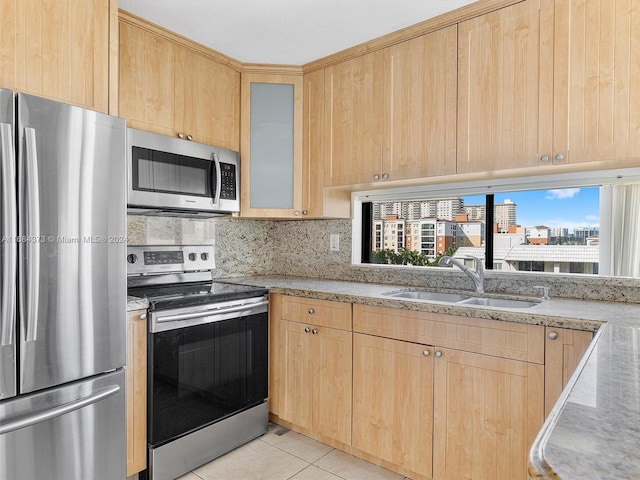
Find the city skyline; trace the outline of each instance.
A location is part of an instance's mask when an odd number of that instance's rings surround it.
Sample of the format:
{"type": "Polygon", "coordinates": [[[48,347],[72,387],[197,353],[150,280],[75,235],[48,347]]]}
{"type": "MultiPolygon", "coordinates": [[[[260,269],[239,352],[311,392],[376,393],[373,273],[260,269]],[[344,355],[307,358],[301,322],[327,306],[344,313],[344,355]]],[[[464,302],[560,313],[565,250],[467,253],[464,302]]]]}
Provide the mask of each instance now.
{"type": "MultiPolygon", "coordinates": [[[[524,227],[545,226],[551,228],[567,228],[572,232],[575,227],[599,227],[599,187],[550,189],[531,191],[499,193],[494,194],[494,204],[502,204],[507,198],[516,204],[516,213],[517,223],[524,227]]],[[[463,197],[465,205],[484,204],[485,195],[463,197]]]]}

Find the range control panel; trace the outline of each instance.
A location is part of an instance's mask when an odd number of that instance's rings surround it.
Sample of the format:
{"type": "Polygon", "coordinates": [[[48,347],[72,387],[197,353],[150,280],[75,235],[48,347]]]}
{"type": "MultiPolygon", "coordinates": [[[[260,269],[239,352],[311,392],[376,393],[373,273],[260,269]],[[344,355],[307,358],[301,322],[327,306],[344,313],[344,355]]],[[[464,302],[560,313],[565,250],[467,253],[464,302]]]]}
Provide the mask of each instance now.
{"type": "Polygon", "coordinates": [[[187,245],[175,246],[164,245],[160,246],[127,246],[127,275],[141,275],[163,273],[177,273],[193,271],[213,270],[215,267],[214,250],[212,246],[204,245],[187,245]]]}

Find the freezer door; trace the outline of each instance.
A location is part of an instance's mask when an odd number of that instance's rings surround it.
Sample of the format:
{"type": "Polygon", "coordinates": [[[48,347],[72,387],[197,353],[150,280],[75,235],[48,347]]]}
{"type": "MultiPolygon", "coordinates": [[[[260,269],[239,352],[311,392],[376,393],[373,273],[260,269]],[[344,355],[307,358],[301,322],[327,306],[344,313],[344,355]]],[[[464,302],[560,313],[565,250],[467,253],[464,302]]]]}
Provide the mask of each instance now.
{"type": "Polygon", "coordinates": [[[19,393],[26,393],[71,381],[123,366],[125,362],[126,304],[126,226],[125,121],[119,118],[24,94],[18,94],[17,121],[18,146],[19,258],[19,350],[20,354],[19,393]]]}
{"type": "Polygon", "coordinates": [[[54,480],[112,480],[126,478],[126,423],[124,387],[125,375],[123,369],[118,371],[37,393],[0,402],[0,480],[14,479],[29,480],[43,479],[54,480]]]}
{"type": "Polygon", "coordinates": [[[14,115],[15,109],[14,94],[11,90],[0,89],[0,233],[1,237],[0,246],[0,400],[16,395],[16,308],[17,230],[17,216],[15,176],[14,115]]]}

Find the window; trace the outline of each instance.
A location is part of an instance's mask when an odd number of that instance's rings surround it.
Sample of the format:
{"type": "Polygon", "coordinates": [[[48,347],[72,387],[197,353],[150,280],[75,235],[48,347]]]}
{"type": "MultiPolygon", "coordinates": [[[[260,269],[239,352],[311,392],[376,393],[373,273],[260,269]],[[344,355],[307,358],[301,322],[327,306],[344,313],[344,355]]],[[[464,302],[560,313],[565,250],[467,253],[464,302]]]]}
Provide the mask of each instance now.
{"type": "MultiPolygon", "coordinates": [[[[417,191],[413,197],[406,191],[397,191],[398,199],[393,199],[395,191],[362,193],[357,197],[359,202],[368,204],[373,230],[362,231],[362,237],[373,236],[371,260],[375,263],[436,266],[440,257],[446,255],[462,258],[473,256],[481,259],[485,264],[485,268],[507,272],[519,271],[584,274],[588,275],[609,274],[640,276],[640,265],[636,274],[618,269],[624,273],[616,273],[611,265],[616,262],[625,266],[635,262],[609,258],[622,248],[611,249],[613,236],[630,250],[624,254],[627,259],[640,258],[640,235],[614,233],[609,217],[615,203],[622,208],[614,199],[617,187],[593,185],[583,186],[574,181],[565,186],[557,180],[550,188],[509,188],[508,182],[500,188],[487,189],[493,193],[467,194],[470,188],[463,184],[460,189],[465,194],[451,195],[456,185],[438,188],[445,193],[417,191]],[[393,229],[393,240],[382,245],[378,240],[379,230],[393,229]],[[601,214],[605,217],[606,229],[601,232],[601,214]],[[600,255],[605,255],[605,269],[600,264],[600,255]],[[600,206],[603,194],[606,201],[600,206]]],[[[617,216],[625,219],[617,221],[628,229],[629,224],[637,223],[640,234],[640,207],[634,206],[637,202],[626,200],[628,205],[617,216]]],[[[627,199],[640,194],[640,183],[632,183],[638,190],[634,193],[625,193],[627,199]]]]}

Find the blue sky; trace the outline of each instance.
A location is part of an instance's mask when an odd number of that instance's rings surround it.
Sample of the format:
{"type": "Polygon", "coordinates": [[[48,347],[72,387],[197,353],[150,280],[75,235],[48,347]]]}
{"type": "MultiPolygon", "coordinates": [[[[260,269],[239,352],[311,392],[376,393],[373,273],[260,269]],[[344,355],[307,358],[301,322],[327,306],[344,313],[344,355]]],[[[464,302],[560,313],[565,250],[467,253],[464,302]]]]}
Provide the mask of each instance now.
{"type": "MultiPolygon", "coordinates": [[[[503,193],[495,193],[495,204],[504,203],[505,198],[512,200],[516,205],[517,223],[525,227],[544,225],[551,228],[558,227],[565,227],[571,230],[575,227],[599,226],[599,187],[591,187],[587,188],[571,188],[503,193]]],[[[464,200],[466,205],[484,203],[484,196],[465,196],[464,200]]]]}

